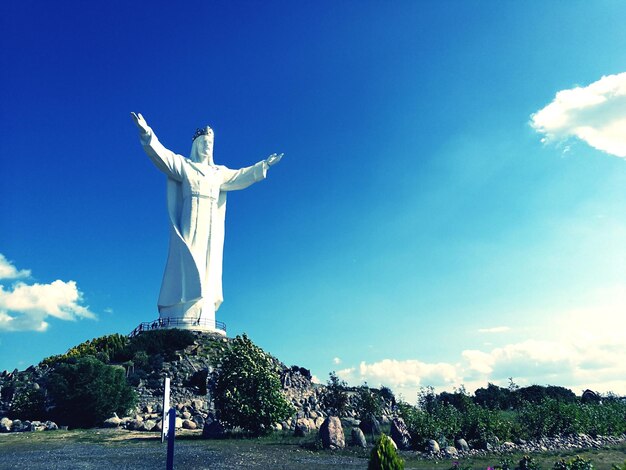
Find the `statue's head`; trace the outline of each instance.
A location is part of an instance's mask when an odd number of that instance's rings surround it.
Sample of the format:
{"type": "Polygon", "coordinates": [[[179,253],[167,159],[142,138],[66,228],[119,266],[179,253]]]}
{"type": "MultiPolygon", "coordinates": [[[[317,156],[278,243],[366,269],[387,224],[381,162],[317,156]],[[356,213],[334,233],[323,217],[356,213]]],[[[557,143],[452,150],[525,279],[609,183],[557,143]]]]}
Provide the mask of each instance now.
{"type": "Polygon", "coordinates": [[[212,129],[208,126],[197,129],[193,137],[193,141],[190,156],[191,160],[198,163],[207,163],[213,166],[213,155],[214,133],[212,129]]]}

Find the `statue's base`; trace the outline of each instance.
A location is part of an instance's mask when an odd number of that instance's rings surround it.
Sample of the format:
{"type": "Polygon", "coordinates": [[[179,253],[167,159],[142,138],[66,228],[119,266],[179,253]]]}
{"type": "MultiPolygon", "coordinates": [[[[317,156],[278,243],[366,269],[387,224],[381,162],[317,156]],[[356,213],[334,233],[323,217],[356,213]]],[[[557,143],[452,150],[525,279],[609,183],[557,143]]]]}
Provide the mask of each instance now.
{"type": "Polygon", "coordinates": [[[218,334],[226,337],[226,326],[223,322],[215,321],[199,320],[187,318],[173,318],[161,318],[152,322],[144,322],[138,325],[128,336],[132,337],[145,331],[150,331],[162,329],[175,329],[173,328],[218,334]]]}

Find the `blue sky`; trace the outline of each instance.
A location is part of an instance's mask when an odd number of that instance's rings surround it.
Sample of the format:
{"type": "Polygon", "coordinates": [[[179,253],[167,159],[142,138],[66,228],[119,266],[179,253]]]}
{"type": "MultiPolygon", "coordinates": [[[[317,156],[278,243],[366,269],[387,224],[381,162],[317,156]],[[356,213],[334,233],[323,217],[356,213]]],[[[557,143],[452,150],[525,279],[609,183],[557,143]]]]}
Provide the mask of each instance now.
{"type": "Polygon", "coordinates": [[[308,2],[108,2],[104,3],[9,1],[0,5],[0,121],[2,125],[0,207],[0,370],[26,367],[94,336],[131,331],[139,322],[153,320],[166,255],[168,234],[164,179],[142,151],[129,112],[141,112],[168,148],[187,155],[195,128],[209,123],[215,130],[215,161],[233,168],[250,165],[274,152],[285,152],[284,159],[269,171],[267,180],[229,197],[224,258],[224,302],[217,315],[232,336],[246,331],[255,342],[287,363],[309,367],[322,382],[333,369],[351,383],[386,384],[412,401],[419,385],[449,390],[464,383],[470,391],[487,383],[551,384],[626,393],[626,324],[626,179],[625,152],[626,14],[620,2],[374,1],[308,2]]]}

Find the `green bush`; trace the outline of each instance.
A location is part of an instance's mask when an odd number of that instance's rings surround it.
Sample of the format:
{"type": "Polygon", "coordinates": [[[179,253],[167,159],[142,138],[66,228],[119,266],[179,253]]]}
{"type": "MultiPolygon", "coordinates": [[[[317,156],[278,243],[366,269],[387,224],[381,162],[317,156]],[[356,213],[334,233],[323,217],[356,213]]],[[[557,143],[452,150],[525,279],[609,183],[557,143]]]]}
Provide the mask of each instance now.
{"type": "Polygon", "coordinates": [[[322,399],[323,405],[332,415],[341,416],[345,414],[349,405],[349,401],[347,393],[347,383],[339,378],[334,371],[329,374],[329,378],[322,399]]]}
{"type": "Polygon", "coordinates": [[[127,347],[129,340],[127,337],[119,334],[114,334],[105,336],[86,341],[76,346],[69,349],[65,354],[52,356],[44,359],[39,365],[45,365],[52,366],[57,363],[65,361],[72,358],[79,358],[89,356],[95,356],[104,362],[112,359],[123,351],[127,347]]]}
{"type": "Polygon", "coordinates": [[[159,330],[149,330],[131,338],[126,347],[117,354],[114,359],[117,362],[123,362],[131,359],[139,352],[143,352],[149,356],[161,354],[165,360],[170,361],[176,359],[176,353],[193,344],[195,340],[194,333],[188,330],[174,329],[163,329],[159,330]]]}
{"type": "Polygon", "coordinates": [[[46,398],[44,390],[40,388],[36,388],[32,386],[26,386],[17,389],[14,397],[9,406],[9,417],[13,419],[28,420],[46,420],[46,398]]]}
{"type": "Polygon", "coordinates": [[[537,464],[533,458],[527,455],[528,456],[525,456],[520,460],[518,465],[515,470],[539,470],[540,468],[541,467],[537,464]]]}
{"type": "Polygon", "coordinates": [[[51,412],[51,416],[56,422],[73,427],[92,427],[111,417],[114,412],[124,415],[136,404],[136,394],[127,383],[124,368],[106,365],[94,357],[89,356],[84,358],[70,359],[66,362],[57,364],[49,376],[48,390],[52,401],[55,405],[51,412]]]}
{"type": "Polygon", "coordinates": [[[212,388],[214,401],[219,420],[228,427],[239,427],[253,435],[259,435],[269,433],[273,424],[285,420],[295,411],[282,394],[278,365],[271,357],[258,347],[244,334],[235,338],[227,349],[223,352],[219,362],[219,371],[212,388]]]}
{"type": "Polygon", "coordinates": [[[381,396],[373,391],[365,384],[357,389],[355,408],[360,420],[366,420],[374,417],[378,417],[381,415],[383,407],[383,402],[381,396]]]}
{"type": "Polygon", "coordinates": [[[368,465],[368,470],[404,470],[404,461],[399,456],[390,438],[383,433],[375,445],[370,454],[370,459],[368,465]]]}
{"type": "Polygon", "coordinates": [[[576,457],[568,461],[561,459],[554,464],[553,470],[593,470],[593,465],[590,460],[584,458],[580,456],[576,456],[576,457]]]}

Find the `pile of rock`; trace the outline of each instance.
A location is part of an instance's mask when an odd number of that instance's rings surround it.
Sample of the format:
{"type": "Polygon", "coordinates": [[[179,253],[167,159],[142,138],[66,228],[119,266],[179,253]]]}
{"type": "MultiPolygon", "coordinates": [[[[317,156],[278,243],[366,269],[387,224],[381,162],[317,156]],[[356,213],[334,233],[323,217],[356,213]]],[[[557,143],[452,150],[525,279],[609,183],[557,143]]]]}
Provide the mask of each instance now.
{"type": "Polygon", "coordinates": [[[58,430],[59,428],[57,424],[51,421],[44,421],[46,422],[25,420],[23,421],[18,419],[12,420],[7,417],[0,418],[0,432],[4,433],[13,432],[26,432],[45,431],[58,430]]]}
{"type": "MultiPolygon", "coordinates": [[[[145,405],[140,412],[121,418],[115,414],[103,423],[103,427],[114,428],[120,428],[134,431],[155,432],[161,432],[162,428],[162,415],[163,409],[161,403],[154,406],[149,405],[145,405]]],[[[202,429],[206,422],[214,421],[214,414],[209,411],[207,402],[199,399],[195,399],[182,403],[178,403],[174,408],[176,414],[175,425],[177,429],[184,429],[191,430],[202,429]]]]}

